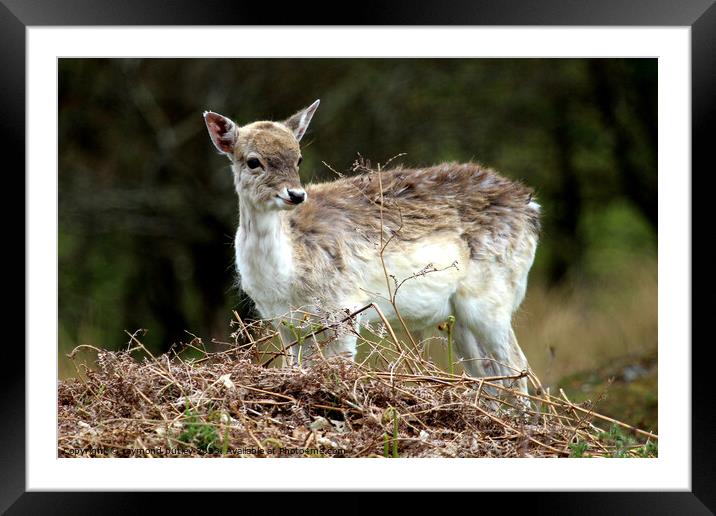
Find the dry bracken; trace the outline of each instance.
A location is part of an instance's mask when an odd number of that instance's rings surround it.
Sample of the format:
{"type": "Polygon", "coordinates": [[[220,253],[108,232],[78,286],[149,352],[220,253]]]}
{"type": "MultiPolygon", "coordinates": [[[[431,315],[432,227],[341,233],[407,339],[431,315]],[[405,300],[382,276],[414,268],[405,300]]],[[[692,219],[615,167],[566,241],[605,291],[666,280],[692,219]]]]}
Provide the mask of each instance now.
{"type": "MultiPolygon", "coordinates": [[[[138,350],[146,351],[136,335],[132,336],[133,348],[118,352],[98,351],[96,368],[79,368],[80,376],[59,383],[58,455],[62,457],[347,457],[499,457],[653,456],[657,436],[597,414],[592,406],[572,404],[563,394],[559,397],[544,392],[536,378],[527,372],[535,394],[527,395],[503,385],[504,377],[479,379],[445,372],[399,339],[389,347],[384,340],[372,334],[370,357],[358,363],[339,357],[314,357],[311,367],[278,368],[265,366],[272,354],[260,346],[276,334],[268,325],[245,324],[240,320],[235,342],[222,351],[202,352],[202,357],[183,361],[177,353],[154,357],[149,353],[140,361],[131,355],[138,350]],[[603,428],[620,428],[629,439],[611,439],[603,428]],[[529,397],[529,405],[517,401],[529,397]]],[[[188,344],[191,348],[203,349],[199,338],[188,344]]]]}

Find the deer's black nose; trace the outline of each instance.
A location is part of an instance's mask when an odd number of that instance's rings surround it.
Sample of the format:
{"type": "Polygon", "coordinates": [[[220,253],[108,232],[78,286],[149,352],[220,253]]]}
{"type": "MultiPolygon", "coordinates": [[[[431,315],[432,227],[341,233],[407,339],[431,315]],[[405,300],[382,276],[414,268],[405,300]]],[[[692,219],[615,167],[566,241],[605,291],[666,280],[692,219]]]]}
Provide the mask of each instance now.
{"type": "Polygon", "coordinates": [[[287,192],[289,196],[290,201],[295,204],[300,204],[306,199],[306,195],[305,191],[301,190],[296,190],[288,189],[287,192]]]}

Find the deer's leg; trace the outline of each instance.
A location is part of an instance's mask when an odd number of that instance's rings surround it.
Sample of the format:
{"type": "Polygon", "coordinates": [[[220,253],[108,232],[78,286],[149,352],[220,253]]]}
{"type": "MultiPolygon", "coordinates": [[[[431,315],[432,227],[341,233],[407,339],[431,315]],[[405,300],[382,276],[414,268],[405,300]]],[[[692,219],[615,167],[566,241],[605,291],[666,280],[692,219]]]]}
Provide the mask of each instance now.
{"type": "Polygon", "coordinates": [[[336,339],[328,344],[323,349],[323,355],[327,358],[339,355],[343,356],[352,360],[355,358],[357,337],[356,335],[351,335],[347,336],[342,336],[336,337],[336,339]]]}
{"type": "Polygon", "coordinates": [[[331,331],[333,337],[326,345],[321,348],[323,355],[327,358],[340,355],[354,360],[357,348],[357,338],[360,327],[359,324],[360,320],[360,316],[357,316],[338,327],[335,331],[331,331]]]}
{"type": "Polygon", "coordinates": [[[424,355],[427,344],[425,342],[428,337],[428,328],[417,328],[415,329],[410,329],[411,335],[416,344],[415,353],[420,356],[424,355]]]}
{"type": "MultiPolygon", "coordinates": [[[[464,322],[459,322],[456,317],[456,322],[453,328],[453,336],[454,350],[460,359],[467,374],[475,378],[491,377],[501,375],[501,372],[495,362],[488,354],[485,348],[481,343],[478,335],[474,328],[464,322]]],[[[494,398],[500,398],[502,394],[500,390],[492,386],[485,385],[480,389],[483,395],[483,403],[493,411],[499,410],[500,404],[496,401],[485,401],[485,395],[494,398]]]]}
{"type": "MultiPolygon", "coordinates": [[[[481,337],[488,355],[495,360],[496,368],[501,376],[513,376],[518,375],[523,371],[529,370],[527,359],[519,346],[511,326],[511,321],[504,315],[501,319],[495,320],[484,319],[476,322],[476,331],[481,337]]],[[[504,380],[503,384],[511,388],[515,388],[524,393],[528,392],[528,379],[524,377],[514,380],[504,380]]]]}
{"type": "MultiPolygon", "coordinates": [[[[455,342],[457,350],[464,362],[466,371],[472,376],[506,376],[517,375],[523,370],[529,368],[527,361],[515,338],[511,326],[511,312],[509,307],[502,307],[489,297],[479,298],[463,296],[456,296],[453,301],[456,319],[455,328],[455,342]]],[[[523,392],[527,393],[527,381],[525,377],[517,380],[505,380],[502,384],[518,389],[523,392]]]]}
{"type": "Polygon", "coordinates": [[[498,374],[493,362],[490,360],[485,360],[488,358],[484,348],[477,339],[477,335],[471,327],[461,320],[457,319],[453,329],[453,343],[456,353],[461,360],[464,368],[468,375],[477,378],[498,374]]]}
{"type": "Polygon", "coordinates": [[[278,329],[280,340],[285,353],[283,361],[284,366],[292,366],[296,364],[297,350],[296,346],[290,346],[294,339],[292,334],[288,328],[282,325],[278,327],[278,329]]]}

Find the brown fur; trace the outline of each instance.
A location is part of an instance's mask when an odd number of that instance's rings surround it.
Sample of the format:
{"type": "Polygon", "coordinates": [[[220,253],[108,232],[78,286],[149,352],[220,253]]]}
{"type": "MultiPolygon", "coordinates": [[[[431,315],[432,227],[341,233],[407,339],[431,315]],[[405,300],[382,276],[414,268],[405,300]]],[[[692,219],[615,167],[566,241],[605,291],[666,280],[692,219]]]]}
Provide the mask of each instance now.
{"type": "Polygon", "coordinates": [[[381,172],[380,182],[377,172],[350,177],[327,183],[306,186],[309,200],[287,215],[294,240],[308,252],[327,255],[339,272],[343,266],[343,255],[347,246],[357,245],[360,241],[374,243],[380,241],[381,213],[381,182],[383,191],[383,223],[385,230],[384,241],[392,237],[395,243],[417,240],[441,232],[453,233],[458,231],[470,250],[471,259],[501,259],[494,249],[485,246],[487,237],[492,241],[515,242],[524,231],[539,233],[539,214],[530,204],[534,191],[521,184],[504,178],[493,171],[474,164],[449,163],[422,169],[395,169],[381,172]]]}
{"type": "Polygon", "coordinates": [[[259,121],[240,128],[236,146],[233,151],[236,162],[244,162],[250,153],[256,155],[264,168],[256,173],[249,171],[248,175],[253,176],[248,180],[255,190],[256,200],[266,202],[276,195],[276,191],[284,187],[291,188],[300,187],[300,181],[298,173],[298,161],[301,155],[299,144],[290,130],[285,125],[272,122],[259,121]]]}
{"type": "Polygon", "coordinates": [[[236,157],[240,159],[249,148],[260,154],[260,159],[263,165],[277,170],[294,169],[297,161],[300,156],[300,146],[289,130],[273,122],[255,122],[240,129],[239,143],[235,150],[236,157]]]}

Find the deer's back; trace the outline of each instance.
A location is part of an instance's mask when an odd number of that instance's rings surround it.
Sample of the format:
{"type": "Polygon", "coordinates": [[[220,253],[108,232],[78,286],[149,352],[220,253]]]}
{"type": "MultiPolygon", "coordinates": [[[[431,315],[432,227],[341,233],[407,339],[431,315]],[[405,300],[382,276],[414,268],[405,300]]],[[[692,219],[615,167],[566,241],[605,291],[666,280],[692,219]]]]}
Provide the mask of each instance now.
{"type": "Polygon", "coordinates": [[[537,240],[539,229],[539,206],[532,199],[534,191],[518,182],[509,180],[492,171],[475,164],[454,164],[450,163],[423,169],[396,169],[375,173],[343,178],[336,181],[307,186],[308,202],[291,213],[290,224],[296,238],[310,246],[328,247],[328,254],[344,253],[346,246],[380,242],[380,227],[385,229],[383,240],[390,237],[398,245],[402,242],[414,242],[440,233],[457,234],[469,247],[471,259],[487,259],[506,252],[526,236],[537,240]]]}

